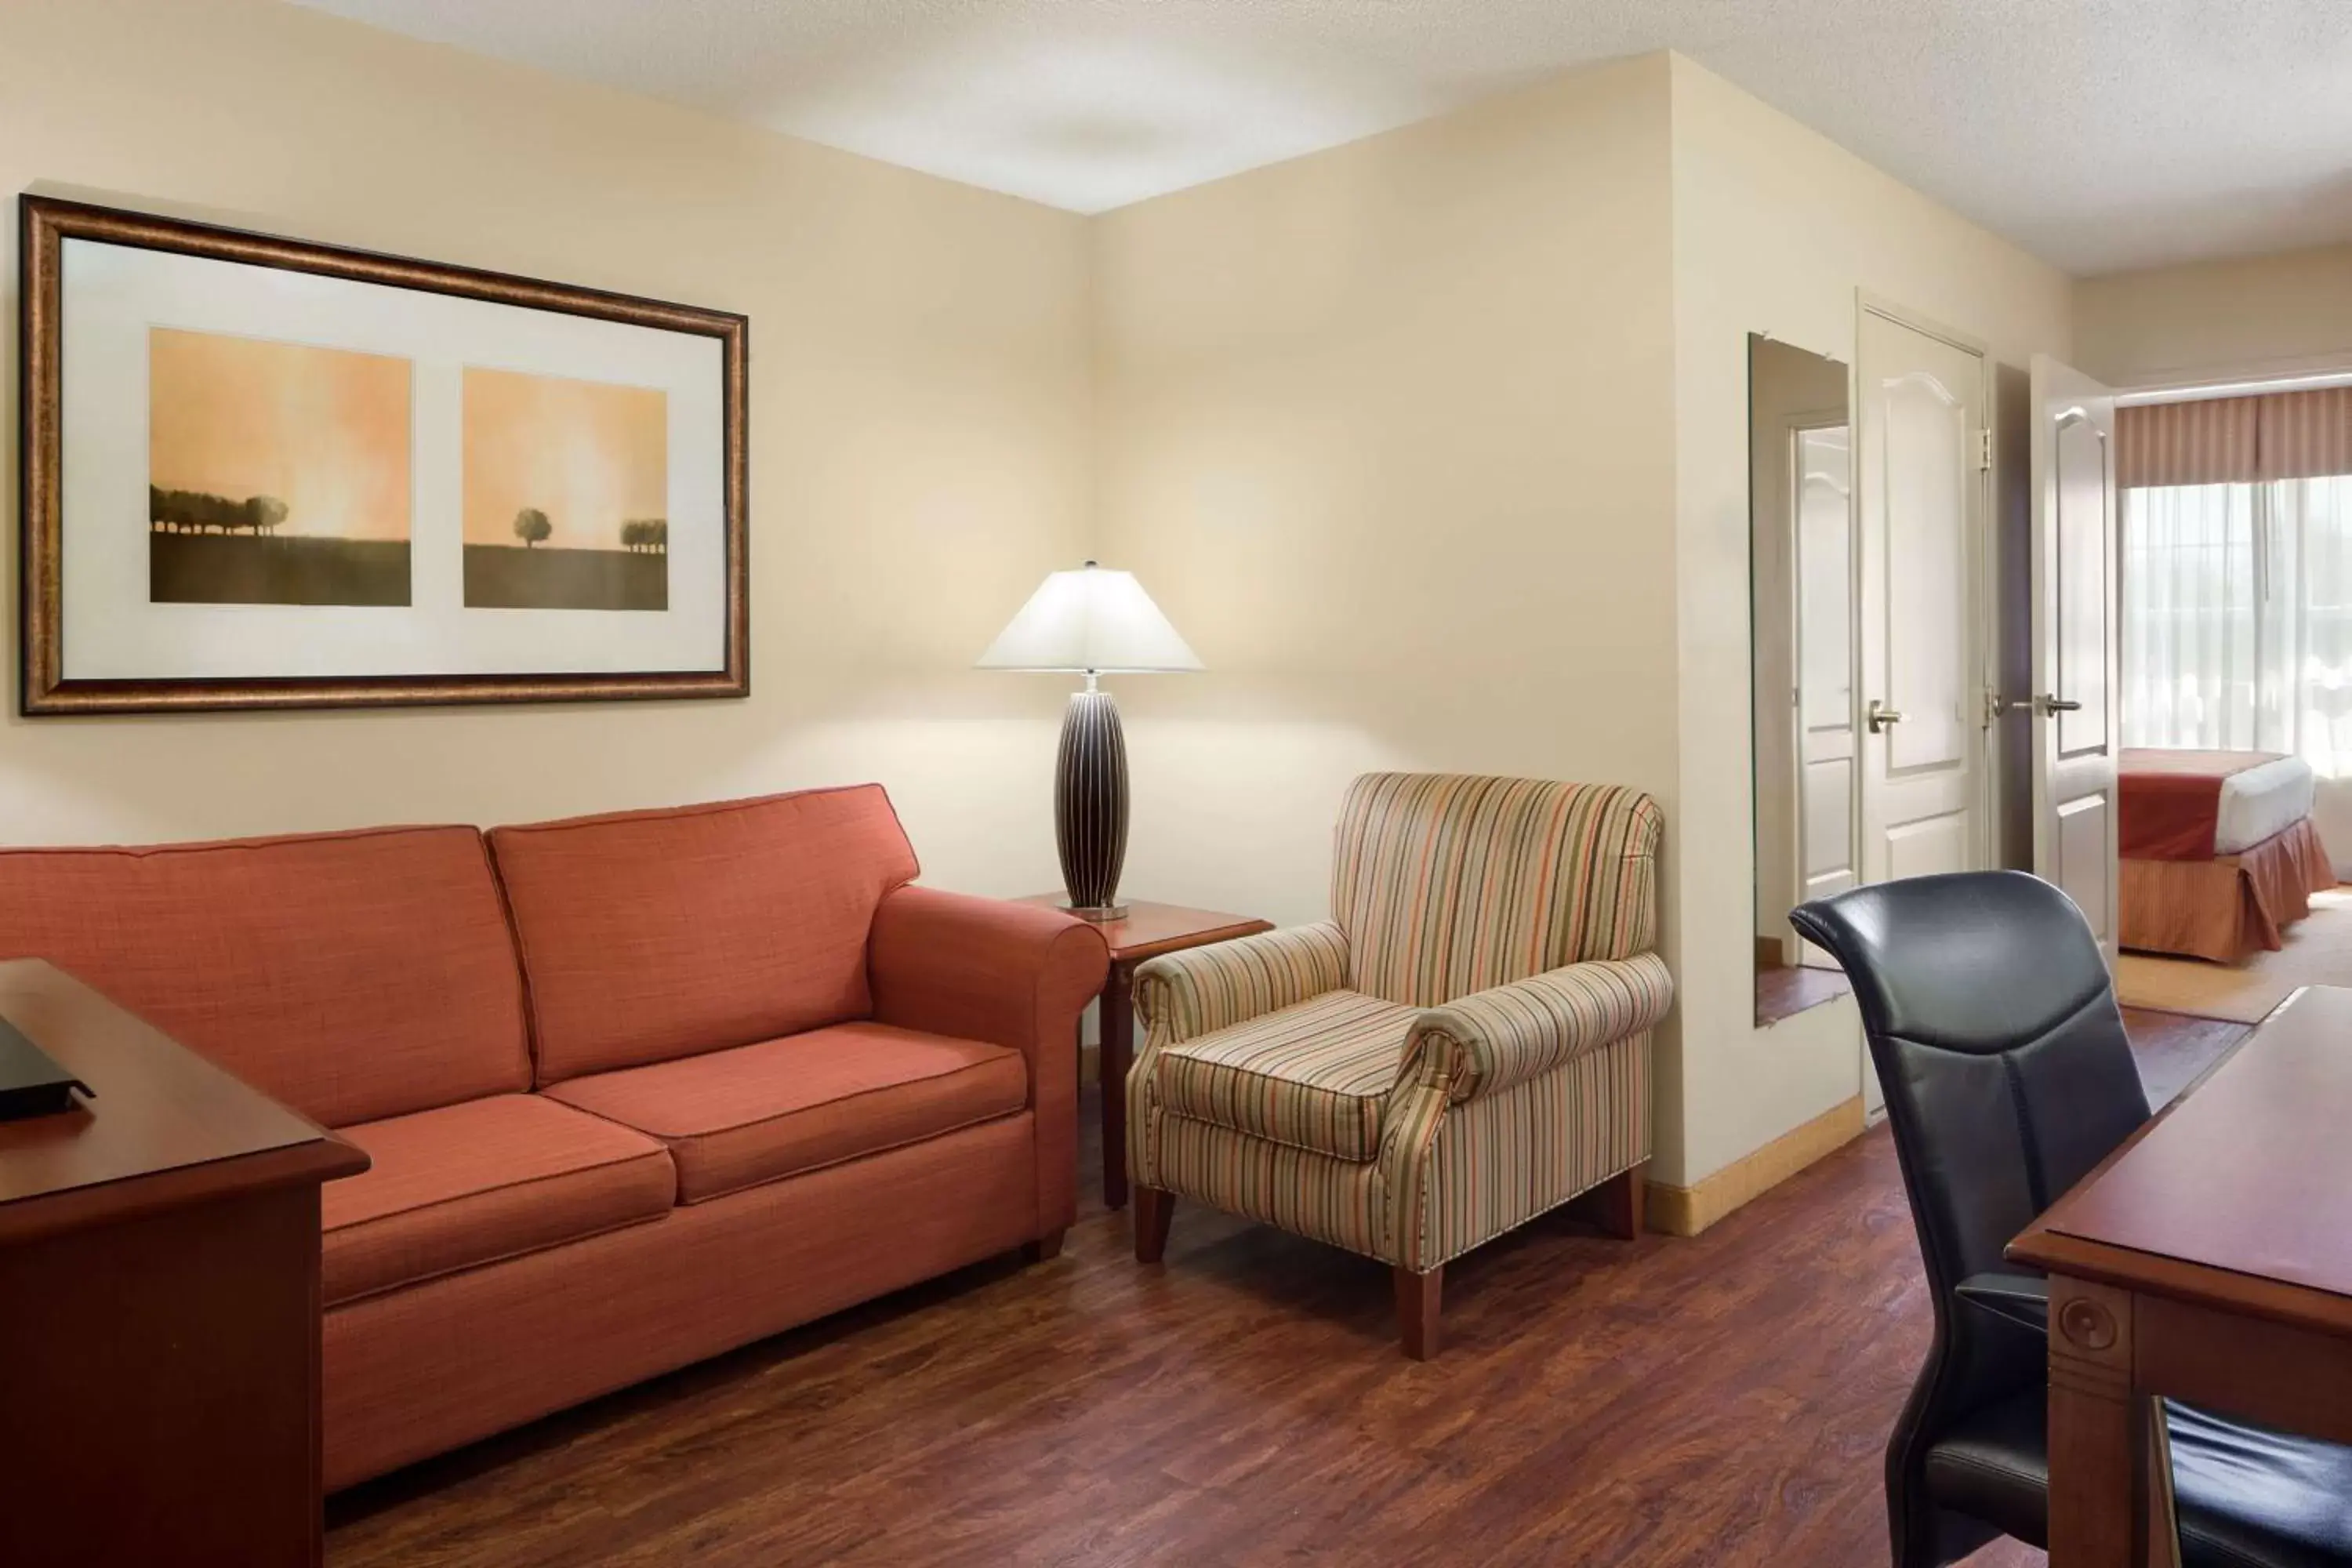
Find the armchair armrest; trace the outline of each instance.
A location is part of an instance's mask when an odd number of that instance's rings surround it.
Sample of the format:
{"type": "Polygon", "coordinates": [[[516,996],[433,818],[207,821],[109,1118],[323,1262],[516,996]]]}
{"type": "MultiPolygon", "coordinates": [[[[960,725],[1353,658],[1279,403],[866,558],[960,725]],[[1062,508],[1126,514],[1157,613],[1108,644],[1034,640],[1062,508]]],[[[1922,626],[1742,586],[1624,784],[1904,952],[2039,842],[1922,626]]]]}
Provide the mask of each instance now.
{"type": "Polygon", "coordinates": [[[1135,999],[1150,1043],[1167,1044],[1193,1038],[1346,985],[1348,947],[1340,927],[1327,921],[1258,934],[1150,959],[1136,971],[1135,999]]]}
{"type": "Polygon", "coordinates": [[[1662,958],[1646,952],[1630,959],[1580,963],[1496,986],[1422,1012],[1409,1035],[1398,1081],[1400,1088],[1416,1082],[1444,1089],[1454,1103],[1527,1082],[1588,1052],[1656,1025],[1672,1003],[1673,983],[1662,958]]]}

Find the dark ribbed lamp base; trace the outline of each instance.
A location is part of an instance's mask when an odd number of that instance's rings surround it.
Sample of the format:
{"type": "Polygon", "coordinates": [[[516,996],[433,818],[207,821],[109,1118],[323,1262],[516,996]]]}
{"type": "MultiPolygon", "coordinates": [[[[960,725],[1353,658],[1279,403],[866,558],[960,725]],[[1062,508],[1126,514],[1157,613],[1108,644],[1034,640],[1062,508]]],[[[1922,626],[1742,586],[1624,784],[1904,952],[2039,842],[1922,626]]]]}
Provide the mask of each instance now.
{"type": "Polygon", "coordinates": [[[1123,736],[1116,705],[1109,692],[1090,689],[1071,694],[1060,738],[1055,784],[1056,842],[1071,913],[1090,921],[1109,921],[1123,918],[1128,911],[1116,900],[1123,863],[1128,821],[1128,779],[1123,736]]]}

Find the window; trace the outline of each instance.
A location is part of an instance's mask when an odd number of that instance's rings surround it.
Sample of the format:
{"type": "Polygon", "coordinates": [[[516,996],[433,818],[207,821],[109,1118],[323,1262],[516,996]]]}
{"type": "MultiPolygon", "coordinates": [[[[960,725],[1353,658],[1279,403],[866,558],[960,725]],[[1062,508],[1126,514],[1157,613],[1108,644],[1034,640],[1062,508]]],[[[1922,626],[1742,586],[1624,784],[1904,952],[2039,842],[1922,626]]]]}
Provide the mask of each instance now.
{"type": "Polygon", "coordinates": [[[2325,775],[2352,774],[2352,387],[2124,409],[2117,424],[2121,483],[2123,736],[2126,745],[2299,752],[2325,775]]]}

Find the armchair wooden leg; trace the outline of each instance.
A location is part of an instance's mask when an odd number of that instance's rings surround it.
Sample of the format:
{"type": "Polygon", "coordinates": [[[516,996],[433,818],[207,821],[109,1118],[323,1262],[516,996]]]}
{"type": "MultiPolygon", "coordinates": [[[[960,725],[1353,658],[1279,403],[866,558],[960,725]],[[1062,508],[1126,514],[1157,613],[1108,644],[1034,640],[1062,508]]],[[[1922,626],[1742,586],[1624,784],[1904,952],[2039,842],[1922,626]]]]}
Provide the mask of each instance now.
{"type": "Polygon", "coordinates": [[[1066,1228],[1057,1228],[1022,1245],[1021,1255],[1024,1262],[1033,1264],[1054,1258],[1062,1249],[1066,1233],[1066,1228]]]}
{"type": "Polygon", "coordinates": [[[1643,1231],[1646,1161],[1574,1198],[1569,1205],[1570,1212],[1599,1226],[1606,1234],[1620,1239],[1637,1239],[1643,1231]]]}
{"type": "Polygon", "coordinates": [[[1161,1261],[1172,1215],[1173,1195],[1164,1191],[1137,1185],[1132,1192],[1135,1257],[1139,1263],[1153,1264],[1161,1261]]]}
{"type": "Polygon", "coordinates": [[[1415,1361],[1429,1361],[1438,1353],[1442,1344],[1441,1325],[1443,1265],[1425,1273],[1415,1273],[1400,1266],[1394,1268],[1397,1315],[1404,1354],[1415,1361]]]}

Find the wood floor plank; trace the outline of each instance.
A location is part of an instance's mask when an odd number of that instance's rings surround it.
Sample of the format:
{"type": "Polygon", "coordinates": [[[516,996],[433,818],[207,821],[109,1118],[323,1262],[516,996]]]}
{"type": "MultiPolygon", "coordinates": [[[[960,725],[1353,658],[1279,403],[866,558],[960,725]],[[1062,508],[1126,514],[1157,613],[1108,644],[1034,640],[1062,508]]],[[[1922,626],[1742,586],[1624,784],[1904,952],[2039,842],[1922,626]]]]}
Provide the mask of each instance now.
{"type": "MultiPolygon", "coordinates": [[[[1106,1212],[1091,1193],[1059,1258],[1024,1268],[1008,1256],[341,1494],[329,1506],[333,1568],[789,1568],[801,1564],[1539,1563],[1880,1568],[1887,1560],[1880,1454],[1927,1342],[1929,1313],[1891,1144],[1879,1130],[1693,1239],[1612,1240],[1567,1215],[1549,1217],[1448,1266],[1443,1356],[1418,1365],[1398,1352],[1386,1268],[1188,1205],[1179,1207],[1162,1267],[1133,1262],[1129,1214],[1106,1212]]],[[[2169,1095],[2244,1032],[2207,1020],[2137,1013],[2127,1017],[2154,1099],[2169,1095]]],[[[2022,1568],[2041,1556],[2005,1543],[1979,1554],[1975,1568],[2022,1568]]]]}

